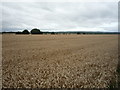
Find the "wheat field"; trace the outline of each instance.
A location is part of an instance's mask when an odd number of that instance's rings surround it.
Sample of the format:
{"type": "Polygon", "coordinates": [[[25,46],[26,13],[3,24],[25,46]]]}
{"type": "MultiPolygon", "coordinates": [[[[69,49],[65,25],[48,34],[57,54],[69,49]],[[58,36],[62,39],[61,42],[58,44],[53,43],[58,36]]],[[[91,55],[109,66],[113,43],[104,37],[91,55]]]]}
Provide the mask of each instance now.
{"type": "Polygon", "coordinates": [[[8,34],[4,34],[2,37],[2,87],[5,88],[21,88],[19,87],[26,88],[105,88],[109,87],[111,81],[113,80],[117,83],[117,76],[116,71],[118,60],[118,36],[116,35],[62,35],[20,35],[8,34]]]}

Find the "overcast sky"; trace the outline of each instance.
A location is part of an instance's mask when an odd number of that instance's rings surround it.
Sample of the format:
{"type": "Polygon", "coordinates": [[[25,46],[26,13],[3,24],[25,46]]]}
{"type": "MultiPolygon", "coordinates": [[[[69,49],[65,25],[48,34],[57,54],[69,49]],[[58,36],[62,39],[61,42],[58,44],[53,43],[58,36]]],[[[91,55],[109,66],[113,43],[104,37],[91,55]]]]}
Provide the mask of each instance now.
{"type": "Polygon", "coordinates": [[[3,31],[15,31],[27,29],[30,30],[34,28],[38,28],[42,30],[40,31],[118,31],[118,3],[116,2],[20,2],[22,3],[16,2],[3,2],[2,5],[2,27],[3,31]]]}

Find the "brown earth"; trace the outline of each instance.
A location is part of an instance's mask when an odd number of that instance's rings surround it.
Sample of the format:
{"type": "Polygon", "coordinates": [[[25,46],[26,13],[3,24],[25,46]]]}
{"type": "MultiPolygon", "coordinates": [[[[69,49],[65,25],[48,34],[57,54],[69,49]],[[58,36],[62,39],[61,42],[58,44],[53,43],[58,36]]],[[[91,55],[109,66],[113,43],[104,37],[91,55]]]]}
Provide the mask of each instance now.
{"type": "Polygon", "coordinates": [[[99,88],[104,88],[109,87],[111,81],[114,80],[117,82],[117,76],[116,71],[118,60],[118,36],[116,35],[21,35],[7,34],[2,36],[2,57],[3,55],[2,62],[2,84],[4,88],[14,87],[39,88],[65,88],[63,87],[72,88],[94,88],[92,87],[99,88]]]}

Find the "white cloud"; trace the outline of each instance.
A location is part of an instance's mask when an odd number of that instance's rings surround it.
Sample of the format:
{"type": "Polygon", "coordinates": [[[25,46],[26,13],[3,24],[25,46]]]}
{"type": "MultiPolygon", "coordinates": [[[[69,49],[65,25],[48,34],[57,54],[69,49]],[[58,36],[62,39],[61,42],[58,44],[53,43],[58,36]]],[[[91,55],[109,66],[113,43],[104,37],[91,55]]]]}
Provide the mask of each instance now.
{"type": "Polygon", "coordinates": [[[33,28],[45,29],[56,30],[56,29],[63,30],[71,30],[94,31],[117,31],[117,25],[118,9],[117,2],[99,2],[101,3],[95,2],[53,2],[20,2],[22,3],[14,2],[4,2],[3,4],[2,2],[2,7],[3,11],[2,15],[3,23],[3,30],[7,30],[10,31],[27,29],[31,30],[33,28]]]}
{"type": "Polygon", "coordinates": [[[0,0],[3,2],[118,2],[120,0],[43,0],[45,1],[41,0],[0,0]]]}

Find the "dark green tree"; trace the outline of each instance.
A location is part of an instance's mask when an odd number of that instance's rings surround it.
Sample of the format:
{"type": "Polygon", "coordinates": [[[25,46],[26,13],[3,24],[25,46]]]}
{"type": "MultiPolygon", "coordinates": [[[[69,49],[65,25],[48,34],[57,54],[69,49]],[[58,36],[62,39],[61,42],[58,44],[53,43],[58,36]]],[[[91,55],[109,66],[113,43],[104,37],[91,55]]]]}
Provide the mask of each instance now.
{"type": "Polygon", "coordinates": [[[79,32],[77,32],[77,34],[82,34],[79,32]]]}
{"type": "Polygon", "coordinates": [[[19,31],[17,32],[15,33],[17,34],[21,34],[23,33],[19,31]]]}
{"type": "Polygon", "coordinates": [[[31,30],[31,34],[42,34],[42,33],[39,29],[35,28],[31,30]]]}
{"type": "Polygon", "coordinates": [[[55,32],[51,32],[51,34],[55,34],[55,32]]]}
{"type": "Polygon", "coordinates": [[[29,32],[26,28],[22,33],[23,34],[29,34],[29,32]]]}

